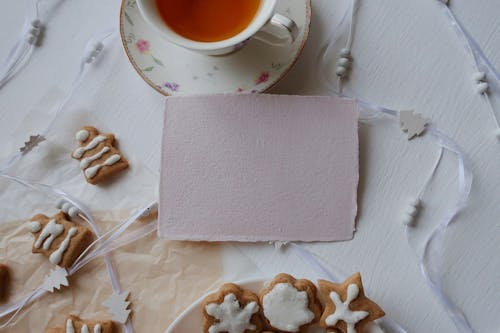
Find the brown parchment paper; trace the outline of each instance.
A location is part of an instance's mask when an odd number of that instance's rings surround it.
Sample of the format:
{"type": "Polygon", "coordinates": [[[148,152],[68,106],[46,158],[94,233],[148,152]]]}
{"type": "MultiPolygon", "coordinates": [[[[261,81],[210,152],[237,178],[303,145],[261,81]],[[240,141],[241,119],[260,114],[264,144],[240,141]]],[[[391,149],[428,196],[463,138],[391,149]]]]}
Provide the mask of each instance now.
{"type": "MultiPolygon", "coordinates": [[[[116,269],[122,290],[131,291],[129,299],[132,303],[132,322],[135,332],[164,332],[170,323],[189,305],[209,290],[213,289],[222,282],[223,276],[221,245],[210,243],[160,241],[155,232],[111,253],[110,257],[116,269]]],[[[110,280],[102,257],[91,262],[70,278],[70,285],[55,293],[44,296],[39,300],[27,306],[18,316],[15,325],[1,331],[6,333],[17,332],[28,332],[39,333],[50,327],[62,327],[67,314],[75,314],[87,319],[110,318],[102,303],[112,292],[110,280]]],[[[33,238],[25,228],[25,220],[5,222],[0,223],[0,262],[6,263],[10,268],[12,279],[8,299],[1,306],[15,302],[40,285],[53,266],[45,256],[31,253],[33,238]]],[[[123,219],[124,215],[107,213],[100,216],[99,225],[103,230],[108,229],[123,219]]],[[[152,221],[140,223],[156,223],[152,221]]]]}

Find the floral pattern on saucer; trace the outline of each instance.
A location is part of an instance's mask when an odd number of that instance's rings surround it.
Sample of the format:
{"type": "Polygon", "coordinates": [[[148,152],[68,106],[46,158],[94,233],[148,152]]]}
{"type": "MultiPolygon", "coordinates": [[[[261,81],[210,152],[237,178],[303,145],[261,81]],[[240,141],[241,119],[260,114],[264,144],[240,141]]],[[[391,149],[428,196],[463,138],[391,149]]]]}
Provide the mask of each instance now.
{"type": "Polygon", "coordinates": [[[123,0],[120,15],[120,30],[122,42],[126,53],[131,63],[142,78],[155,89],[165,95],[216,93],[253,93],[266,91],[280,80],[294,64],[301,52],[308,35],[310,20],[310,0],[278,0],[277,12],[288,16],[296,22],[300,30],[299,36],[292,45],[284,47],[274,47],[252,39],[241,50],[225,56],[208,56],[195,53],[172,44],[167,41],[145,22],[140,13],[135,0],[123,0]]]}

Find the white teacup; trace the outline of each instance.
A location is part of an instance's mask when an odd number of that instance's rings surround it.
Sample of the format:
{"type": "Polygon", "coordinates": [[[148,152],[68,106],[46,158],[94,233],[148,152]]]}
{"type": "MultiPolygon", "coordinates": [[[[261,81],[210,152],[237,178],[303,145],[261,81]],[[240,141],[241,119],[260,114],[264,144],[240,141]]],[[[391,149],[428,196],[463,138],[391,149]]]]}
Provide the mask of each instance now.
{"type": "Polygon", "coordinates": [[[276,4],[278,0],[262,0],[259,8],[253,19],[247,27],[239,33],[227,39],[214,42],[202,42],[191,40],[180,35],[168,27],[162,19],[156,7],[156,0],[137,0],[138,7],[145,20],[169,41],[190,50],[209,55],[224,55],[235,51],[244,46],[250,38],[254,38],[274,46],[280,47],[292,44],[298,34],[299,30],[295,22],[291,19],[275,12],[276,4]]]}

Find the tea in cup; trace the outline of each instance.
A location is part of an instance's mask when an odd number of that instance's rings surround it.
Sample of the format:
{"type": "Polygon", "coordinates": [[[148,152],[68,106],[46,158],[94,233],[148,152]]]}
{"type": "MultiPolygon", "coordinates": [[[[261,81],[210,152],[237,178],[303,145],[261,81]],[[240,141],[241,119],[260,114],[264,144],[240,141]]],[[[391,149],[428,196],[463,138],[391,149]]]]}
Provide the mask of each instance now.
{"type": "Polygon", "coordinates": [[[277,47],[291,44],[298,35],[298,28],[294,21],[287,17],[274,12],[278,0],[137,0],[139,10],[148,23],[152,26],[169,41],[182,47],[208,55],[220,55],[227,54],[239,49],[252,37],[277,47]]]}

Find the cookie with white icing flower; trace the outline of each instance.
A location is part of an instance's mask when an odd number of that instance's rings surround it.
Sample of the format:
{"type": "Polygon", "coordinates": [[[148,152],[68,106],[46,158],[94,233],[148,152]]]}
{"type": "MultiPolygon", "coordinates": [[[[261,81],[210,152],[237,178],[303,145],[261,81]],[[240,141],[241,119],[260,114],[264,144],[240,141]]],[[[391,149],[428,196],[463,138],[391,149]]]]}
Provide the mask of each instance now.
{"type": "Polygon", "coordinates": [[[311,281],[304,279],[296,279],[290,275],[281,273],[268,283],[265,288],[260,294],[260,300],[262,307],[261,313],[265,319],[266,328],[271,331],[278,332],[305,332],[310,325],[318,321],[322,311],[322,307],[317,297],[317,290],[315,286],[311,281]]]}
{"type": "Polygon", "coordinates": [[[45,330],[45,333],[116,333],[116,329],[114,323],[108,320],[106,321],[85,321],[74,315],[70,315],[67,319],[65,323],[65,327],[57,328],[53,328],[45,330]]]}
{"type": "Polygon", "coordinates": [[[232,283],[228,283],[221,286],[218,292],[207,296],[202,303],[204,333],[254,333],[261,332],[262,326],[262,321],[259,315],[259,301],[257,295],[232,283]]]}
{"type": "Polygon", "coordinates": [[[373,321],[384,316],[384,311],[375,303],[365,296],[360,273],[356,273],[340,284],[338,284],[323,280],[318,281],[320,293],[325,302],[325,308],[320,320],[320,326],[326,328],[328,332],[350,333],[363,332],[366,326],[373,321]]]}
{"type": "Polygon", "coordinates": [[[35,237],[32,249],[32,253],[41,253],[49,258],[50,262],[61,267],[66,268],[70,267],[77,258],[90,244],[93,238],[93,234],[87,227],[81,226],[67,220],[64,212],[60,212],[52,217],[41,214],[34,215],[27,224],[27,228],[35,237]]]}
{"type": "Polygon", "coordinates": [[[84,126],[77,132],[75,136],[79,146],[72,152],[71,156],[75,159],[79,160],[80,167],[88,183],[95,185],[129,167],[128,161],[115,146],[115,136],[112,134],[101,134],[95,127],[89,126],[84,126]]]}
{"type": "Polygon", "coordinates": [[[4,301],[7,297],[10,280],[10,275],[8,266],[0,263],[0,302],[4,301]]]}

